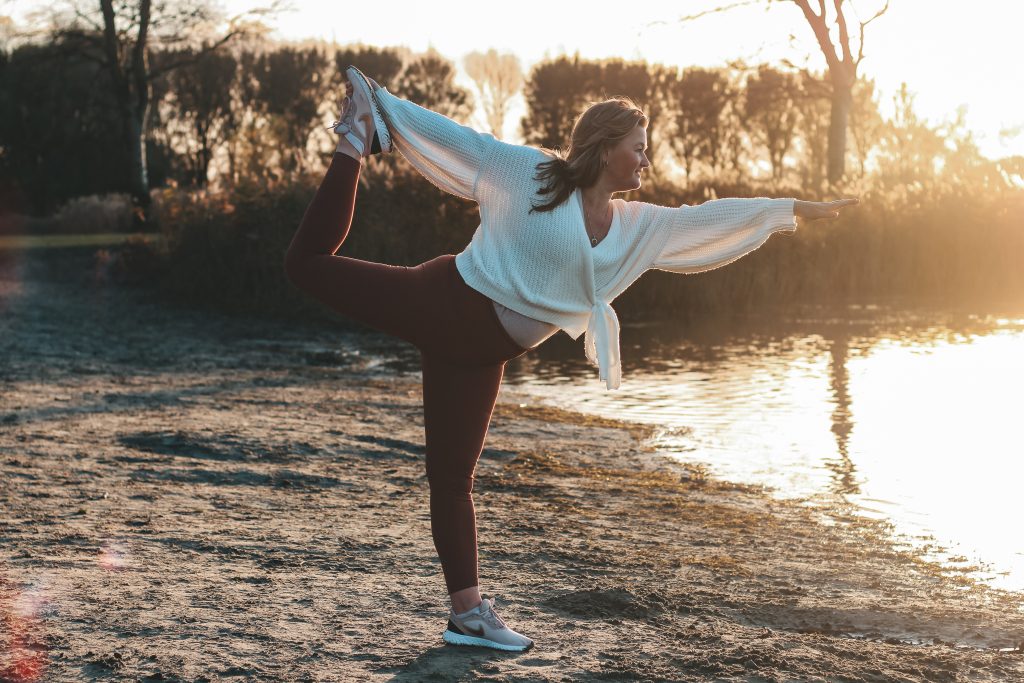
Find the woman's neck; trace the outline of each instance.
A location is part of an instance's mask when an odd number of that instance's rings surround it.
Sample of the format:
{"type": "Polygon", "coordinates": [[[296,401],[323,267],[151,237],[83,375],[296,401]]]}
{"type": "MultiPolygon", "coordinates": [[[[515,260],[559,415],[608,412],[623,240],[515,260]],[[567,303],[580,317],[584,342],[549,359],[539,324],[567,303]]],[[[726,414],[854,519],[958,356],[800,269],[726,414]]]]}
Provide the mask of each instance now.
{"type": "Polygon", "coordinates": [[[598,184],[585,188],[581,188],[582,199],[585,208],[590,212],[597,215],[602,215],[601,211],[606,209],[611,200],[612,192],[598,184]]]}

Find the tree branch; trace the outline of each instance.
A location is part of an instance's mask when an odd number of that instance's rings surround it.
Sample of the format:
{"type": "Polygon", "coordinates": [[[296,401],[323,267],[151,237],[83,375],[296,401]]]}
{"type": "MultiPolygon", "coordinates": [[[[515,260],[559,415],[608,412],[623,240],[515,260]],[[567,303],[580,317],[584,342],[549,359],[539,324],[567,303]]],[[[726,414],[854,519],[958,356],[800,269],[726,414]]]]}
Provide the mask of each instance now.
{"type": "Polygon", "coordinates": [[[236,36],[240,35],[244,33],[244,29],[234,29],[215,42],[205,46],[199,51],[182,58],[170,61],[164,65],[152,69],[149,74],[149,79],[154,80],[166,73],[186,65],[194,64],[208,54],[219,48],[236,36]]]}
{"type": "Polygon", "coordinates": [[[830,70],[837,70],[841,68],[841,63],[837,56],[824,19],[824,0],[819,0],[822,12],[820,17],[810,8],[808,0],[793,0],[803,12],[815,35],[830,70]]]}
{"type": "Polygon", "coordinates": [[[870,23],[885,13],[889,9],[890,0],[886,0],[885,5],[876,14],[866,21],[860,23],[860,41],[858,53],[858,56],[854,64],[856,68],[863,59],[864,41],[864,37],[865,27],[870,23]]]}
{"type": "Polygon", "coordinates": [[[147,87],[148,77],[146,66],[147,44],[150,16],[151,0],[141,0],[140,6],[138,35],[132,51],[132,74],[136,88],[136,97],[138,101],[138,107],[140,111],[144,110],[148,96],[148,91],[147,87]]]}
{"type": "MultiPolygon", "coordinates": [[[[271,16],[281,11],[286,4],[286,0],[271,0],[270,4],[264,7],[254,8],[229,18],[228,25],[233,28],[225,35],[216,41],[201,48],[198,52],[167,63],[150,71],[148,79],[153,80],[170,71],[196,62],[237,36],[243,36],[247,34],[249,29],[241,23],[243,19],[253,18],[263,16],[271,16]]],[[[184,42],[183,40],[174,39],[173,43],[184,42]]]]}
{"type": "Polygon", "coordinates": [[[843,55],[843,62],[852,66],[853,60],[849,47],[849,36],[846,21],[842,7],[843,0],[834,0],[834,5],[837,15],[837,21],[840,31],[840,45],[843,55]]]}
{"type": "Polygon", "coordinates": [[[104,43],[107,65],[110,70],[115,88],[123,88],[125,84],[123,71],[120,63],[119,52],[119,45],[116,33],[115,16],[111,0],[99,0],[104,20],[104,43]]]}
{"type": "MultiPolygon", "coordinates": [[[[743,0],[729,5],[717,7],[716,8],[700,12],[696,14],[683,16],[673,21],[672,23],[680,23],[694,20],[710,14],[731,10],[740,7],[756,4],[760,4],[763,0],[743,0]]],[[[662,24],[669,24],[670,20],[661,20],[652,22],[647,25],[652,26],[662,24]]]]}
{"type": "Polygon", "coordinates": [[[100,34],[103,30],[101,26],[89,17],[83,14],[76,5],[74,10],[76,18],[86,23],[90,27],[100,34]]]}

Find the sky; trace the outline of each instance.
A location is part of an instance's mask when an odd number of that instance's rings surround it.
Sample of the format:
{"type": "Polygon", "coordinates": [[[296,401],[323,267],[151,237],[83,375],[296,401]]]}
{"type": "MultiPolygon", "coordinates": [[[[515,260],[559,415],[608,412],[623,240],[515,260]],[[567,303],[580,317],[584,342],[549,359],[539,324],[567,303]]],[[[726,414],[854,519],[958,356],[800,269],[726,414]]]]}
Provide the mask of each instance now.
{"type": "MultiPolygon", "coordinates": [[[[790,2],[763,2],[682,22],[678,18],[735,2],[731,0],[646,0],[642,2],[519,0],[514,3],[465,0],[404,1],[348,4],[334,1],[303,0],[296,11],[282,15],[274,22],[281,38],[321,37],[341,43],[360,42],[377,45],[405,45],[418,52],[432,47],[459,65],[465,53],[492,48],[517,54],[527,70],[540,59],[578,51],[583,58],[619,57],[680,65],[719,66],[739,57],[753,63],[785,59],[823,71],[826,64],[812,32],[798,7],[790,2]]],[[[1024,3],[1014,0],[892,0],[888,12],[868,26],[861,73],[876,80],[883,114],[891,113],[893,96],[904,81],[915,95],[917,113],[934,124],[954,119],[958,107],[965,104],[967,122],[984,154],[993,158],[1024,153],[1024,130],[1013,139],[1000,139],[1000,130],[1024,126],[1024,81],[1020,33],[1024,20],[1024,3]]],[[[885,2],[878,0],[855,0],[853,8],[863,21],[871,17],[885,2]]],[[[228,9],[246,8],[252,0],[229,0],[228,9]]],[[[510,138],[522,112],[520,107],[506,131],[510,138]]],[[[847,9],[850,28],[856,27],[855,15],[847,9]]],[[[468,87],[472,82],[462,73],[459,82],[468,87]]]]}
{"type": "MultiPolygon", "coordinates": [[[[678,18],[738,0],[645,0],[641,2],[518,0],[514,3],[465,0],[398,0],[348,3],[337,0],[293,0],[292,10],[270,20],[277,38],[287,40],[310,38],[385,46],[405,45],[418,53],[432,47],[455,63],[459,70],[458,83],[471,89],[472,83],[462,69],[462,58],[470,52],[494,49],[519,55],[526,72],[541,59],[578,52],[582,58],[617,57],[678,65],[720,66],[733,59],[772,63],[784,58],[823,72],[825,61],[800,8],[787,0],[763,1],[683,23],[678,18]]],[[[966,121],[983,153],[992,158],[1024,153],[1024,77],[1020,32],[1024,19],[1024,2],[1009,0],[893,0],[887,13],[869,25],[860,73],[876,80],[883,115],[891,113],[893,96],[904,81],[915,95],[915,111],[932,124],[954,120],[958,106],[966,106],[966,121]],[[1014,137],[1003,138],[999,131],[1018,128],[1014,137]]],[[[856,30],[856,16],[867,20],[884,4],[884,0],[853,0],[852,11],[846,2],[850,30],[856,30]]],[[[514,105],[502,137],[515,141],[524,106],[520,98],[514,105]]],[[[17,16],[39,2],[23,0],[0,0],[0,12],[17,16]]],[[[231,14],[261,4],[259,0],[220,0],[231,14]]],[[[482,117],[473,122],[483,129],[482,117]]]]}

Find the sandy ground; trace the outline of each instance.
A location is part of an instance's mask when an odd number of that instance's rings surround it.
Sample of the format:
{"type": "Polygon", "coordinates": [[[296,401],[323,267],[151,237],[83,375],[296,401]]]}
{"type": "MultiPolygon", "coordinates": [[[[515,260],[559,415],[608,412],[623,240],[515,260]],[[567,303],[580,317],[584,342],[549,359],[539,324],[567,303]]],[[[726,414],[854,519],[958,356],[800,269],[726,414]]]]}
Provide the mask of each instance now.
{"type": "Polygon", "coordinates": [[[1024,681],[1022,596],[988,590],[884,541],[884,528],[853,519],[826,525],[814,511],[662,461],[646,446],[644,429],[550,409],[506,388],[501,395],[476,483],[482,586],[511,626],[534,638],[538,646],[523,655],[443,645],[447,601],[429,530],[419,384],[379,360],[373,337],[321,326],[298,328],[269,320],[215,316],[169,307],[138,291],[95,285],[68,252],[33,252],[0,268],[0,677],[5,680],[280,681],[1024,681]]]}

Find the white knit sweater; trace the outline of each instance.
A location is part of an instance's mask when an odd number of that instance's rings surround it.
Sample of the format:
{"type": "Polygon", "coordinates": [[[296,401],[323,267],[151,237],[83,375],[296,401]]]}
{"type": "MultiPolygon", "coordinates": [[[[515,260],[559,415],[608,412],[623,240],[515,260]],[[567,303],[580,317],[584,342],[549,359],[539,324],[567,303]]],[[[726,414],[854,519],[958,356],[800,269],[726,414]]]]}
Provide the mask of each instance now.
{"type": "Polygon", "coordinates": [[[380,89],[375,94],[397,148],[420,173],[442,190],[478,202],[481,221],[468,246],[456,256],[456,266],[468,285],[518,313],[558,326],[576,340],[585,331],[584,352],[610,390],[620,386],[619,320],[609,304],[650,268],[680,273],[697,273],[724,266],[758,248],[776,231],[795,232],[794,199],[736,198],[714,200],[695,206],[670,207],[613,198],[613,229],[595,248],[590,245],[578,199],[575,195],[551,211],[529,213],[532,204],[540,203],[536,164],[551,158],[540,149],[506,143],[380,89]]]}

